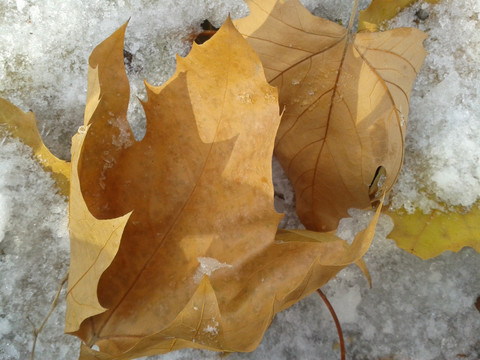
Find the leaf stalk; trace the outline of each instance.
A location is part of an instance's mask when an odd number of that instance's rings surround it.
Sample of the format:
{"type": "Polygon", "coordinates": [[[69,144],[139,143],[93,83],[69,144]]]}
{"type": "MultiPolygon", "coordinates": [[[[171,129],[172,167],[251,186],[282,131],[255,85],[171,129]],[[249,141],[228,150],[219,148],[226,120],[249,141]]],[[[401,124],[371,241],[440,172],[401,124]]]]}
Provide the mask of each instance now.
{"type": "Polygon", "coordinates": [[[340,323],[336,314],[333,308],[333,307],[324,293],[319,289],[317,289],[317,292],[320,296],[326,305],[331,314],[336,326],[339,338],[340,347],[341,351],[341,360],[345,360],[345,356],[346,356],[344,339],[343,334],[340,323]]]}

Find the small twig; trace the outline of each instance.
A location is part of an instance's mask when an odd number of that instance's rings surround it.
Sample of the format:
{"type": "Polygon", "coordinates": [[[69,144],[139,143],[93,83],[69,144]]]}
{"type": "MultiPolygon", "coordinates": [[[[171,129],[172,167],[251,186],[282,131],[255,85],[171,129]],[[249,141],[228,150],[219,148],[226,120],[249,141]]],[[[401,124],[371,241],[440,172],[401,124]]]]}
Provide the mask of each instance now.
{"type": "Polygon", "coordinates": [[[339,338],[341,353],[341,360],[345,360],[345,346],[342,329],[341,328],[340,323],[336,314],[331,304],[323,292],[319,289],[317,289],[317,291],[329,310],[334,321],[336,326],[339,338]]]}
{"type": "Polygon", "coordinates": [[[58,290],[53,300],[49,311],[38,329],[37,329],[32,321],[28,316],[27,319],[29,321],[33,328],[33,332],[34,338],[31,353],[30,360],[34,360],[34,357],[35,349],[38,337],[41,332],[46,324],[49,318],[53,312],[57,305],[58,300],[62,289],[68,278],[68,271],[62,279],[58,290]]]}

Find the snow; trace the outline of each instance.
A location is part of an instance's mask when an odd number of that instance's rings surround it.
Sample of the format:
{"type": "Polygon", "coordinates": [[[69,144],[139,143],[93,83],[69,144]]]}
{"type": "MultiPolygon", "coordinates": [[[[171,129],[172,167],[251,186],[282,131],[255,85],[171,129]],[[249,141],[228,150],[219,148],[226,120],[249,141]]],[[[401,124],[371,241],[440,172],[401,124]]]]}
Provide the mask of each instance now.
{"type": "Polygon", "coordinates": [[[220,262],[216,259],[207,257],[199,257],[197,258],[199,265],[194,276],[194,282],[199,283],[202,279],[204,275],[211,276],[211,274],[217,270],[224,268],[232,268],[232,265],[225,263],[220,262]]]}
{"type": "Polygon", "coordinates": [[[478,139],[480,134],[480,41],[480,2],[476,0],[465,0],[461,2],[449,0],[436,5],[419,3],[401,14],[391,23],[389,27],[415,26],[430,34],[424,44],[429,53],[412,94],[406,150],[405,163],[392,200],[392,205],[397,208],[407,203],[406,209],[412,211],[411,203],[420,206],[424,211],[440,207],[442,202],[450,206],[458,205],[468,208],[475,204],[480,198],[480,152],[478,139]],[[420,10],[427,12],[430,16],[422,22],[414,15],[420,10]],[[412,186],[415,182],[422,185],[412,186]]]}
{"type": "MultiPolygon", "coordinates": [[[[27,318],[38,326],[47,312],[61,280],[67,271],[69,246],[67,227],[67,204],[65,199],[55,193],[54,183],[50,175],[44,172],[39,164],[31,158],[31,149],[15,140],[5,139],[0,148],[0,208],[9,210],[0,214],[4,226],[0,235],[3,239],[0,244],[0,359],[25,359],[32,342],[32,328],[27,318]]],[[[74,354],[69,348],[78,346],[76,341],[62,334],[64,319],[64,306],[52,316],[44,330],[45,338],[38,345],[38,354],[57,354],[54,358],[68,359],[67,353],[74,354]],[[56,344],[64,344],[60,348],[56,344]]]]}
{"type": "MultiPolygon", "coordinates": [[[[191,34],[207,18],[215,25],[220,25],[229,12],[234,19],[248,13],[242,0],[97,1],[64,1],[0,0],[0,95],[26,111],[34,111],[47,146],[58,156],[68,158],[72,135],[82,124],[86,93],[87,60],[92,48],[130,18],[125,49],[133,56],[126,66],[132,89],[129,115],[136,137],[142,137],[145,119],[136,96],[145,97],[143,78],[157,85],[167,80],[175,69],[175,53],[188,54],[191,34]]],[[[359,269],[353,266],[344,270],[322,289],[332,303],[342,323],[349,359],[480,359],[480,314],[473,305],[480,294],[480,255],[468,247],[455,254],[448,252],[425,262],[399,249],[387,237],[392,225],[388,217],[382,215],[372,247],[364,257],[374,282],[372,290],[359,269]]],[[[389,27],[414,26],[430,33],[425,45],[429,54],[412,93],[404,168],[390,202],[391,206],[411,210],[419,206],[425,211],[452,205],[473,206],[480,194],[479,140],[480,121],[480,4],[477,0],[443,0],[438,6],[420,3],[402,13],[389,27]],[[430,15],[422,21],[414,14],[421,9],[430,15]]],[[[14,139],[0,139],[0,359],[28,359],[33,337],[29,318],[37,326],[41,323],[68,267],[67,200],[57,194],[51,177],[32,159],[31,150],[14,139]]],[[[339,359],[338,338],[330,313],[317,295],[313,295],[277,315],[258,348],[254,353],[229,355],[229,359],[339,359]]],[[[76,359],[80,341],[63,333],[65,288],[59,304],[39,338],[36,359],[76,359]]],[[[288,228],[300,227],[294,208],[293,190],[274,159],[275,207],[286,214],[280,226],[288,228]]],[[[304,0],[306,6],[316,14],[347,24],[352,1],[304,0]]],[[[370,212],[350,210],[351,219],[343,219],[337,234],[350,241],[372,216],[370,212]]],[[[148,359],[221,359],[218,353],[195,350],[184,350],[148,359]]],[[[202,330],[215,336],[216,326],[213,322],[202,330]]],[[[119,146],[129,146],[119,137],[119,146]]],[[[366,7],[367,1],[360,1],[360,8],[366,7]]]]}
{"type": "Polygon", "coordinates": [[[0,193],[0,244],[3,239],[5,235],[5,230],[7,225],[10,218],[10,210],[7,197],[2,193],[0,193]]]}
{"type": "Polygon", "coordinates": [[[331,303],[335,304],[335,310],[337,314],[338,318],[341,324],[345,325],[348,323],[354,323],[358,322],[359,315],[357,309],[361,301],[360,285],[349,286],[346,284],[342,284],[335,288],[335,293],[328,299],[331,303]]]}
{"type": "Polygon", "coordinates": [[[214,337],[218,335],[218,327],[219,323],[215,320],[215,318],[214,316],[211,320],[211,324],[208,324],[203,330],[203,332],[211,336],[212,337],[214,337]]]}

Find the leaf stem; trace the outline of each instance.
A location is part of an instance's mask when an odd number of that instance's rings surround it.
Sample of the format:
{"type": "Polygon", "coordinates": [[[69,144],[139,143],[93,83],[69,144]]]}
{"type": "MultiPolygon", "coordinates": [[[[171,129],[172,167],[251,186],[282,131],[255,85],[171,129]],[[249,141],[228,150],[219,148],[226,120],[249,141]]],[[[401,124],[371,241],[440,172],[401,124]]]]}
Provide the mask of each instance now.
{"type": "Polygon", "coordinates": [[[317,289],[317,292],[320,296],[326,305],[329,310],[334,321],[336,326],[339,338],[341,353],[341,360],[345,360],[345,345],[344,341],[343,334],[340,323],[336,314],[331,304],[325,294],[319,289],[317,289]]]}
{"type": "Polygon", "coordinates": [[[350,37],[351,35],[353,26],[357,12],[358,4],[358,0],[354,0],[354,2],[350,17],[347,29],[348,36],[350,37]]]}
{"type": "Polygon", "coordinates": [[[56,294],[53,300],[49,311],[38,329],[37,329],[32,321],[28,316],[27,319],[29,321],[33,328],[33,332],[34,338],[31,353],[30,360],[34,360],[34,356],[36,344],[39,335],[41,331],[42,331],[48,320],[51,315],[56,307],[62,289],[68,278],[68,272],[67,272],[62,279],[60,285],[56,294]]]}

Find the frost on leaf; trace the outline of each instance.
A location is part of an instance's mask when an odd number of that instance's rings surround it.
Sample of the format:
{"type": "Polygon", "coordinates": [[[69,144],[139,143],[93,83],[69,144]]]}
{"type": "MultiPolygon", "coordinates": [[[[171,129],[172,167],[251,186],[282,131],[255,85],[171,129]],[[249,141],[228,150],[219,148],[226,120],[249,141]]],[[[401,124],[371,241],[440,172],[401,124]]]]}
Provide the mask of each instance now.
{"type": "Polygon", "coordinates": [[[147,84],[148,100],[143,104],[147,119],[147,130],[143,140],[135,141],[126,119],[129,91],[123,63],[124,26],[96,48],[90,58],[88,97],[85,122],[72,147],[76,180],[72,180],[70,221],[72,256],[69,282],[86,288],[90,298],[76,301],[75,289],[70,289],[67,313],[67,331],[83,339],[80,359],[130,359],[191,347],[223,351],[252,351],[257,346],[275,314],[303,298],[325,283],[346,265],[359,261],[372,240],[376,219],[350,245],[329,233],[280,232],[275,240],[280,215],[274,211],[271,163],[275,136],[280,120],[276,89],[266,82],[262,66],[256,54],[228,20],[210,41],[194,48],[186,58],[179,58],[176,72],[166,84],[156,87],[147,84]],[[203,264],[202,276],[197,282],[195,276],[203,264]]]}
{"type": "Polygon", "coordinates": [[[270,84],[279,88],[279,104],[284,111],[275,144],[275,153],[295,189],[297,211],[301,221],[308,229],[322,231],[335,229],[340,219],[347,216],[348,208],[365,208],[378,198],[370,199],[369,188],[379,166],[385,169],[387,177],[381,192],[390,191],[399,173],[403,160],[405,131],[409,108],[409,97],[412,85],[426,54],[422,44],[426,35],[417,29],[403,28],[380,33],[365,33],[350,35],[346,29],[337,24],[310,14],[298,0],[283,1],[277,0],[256,1],[249,0],[250,16],[235,21],[235,25],[258,53],[270,84]]]}

